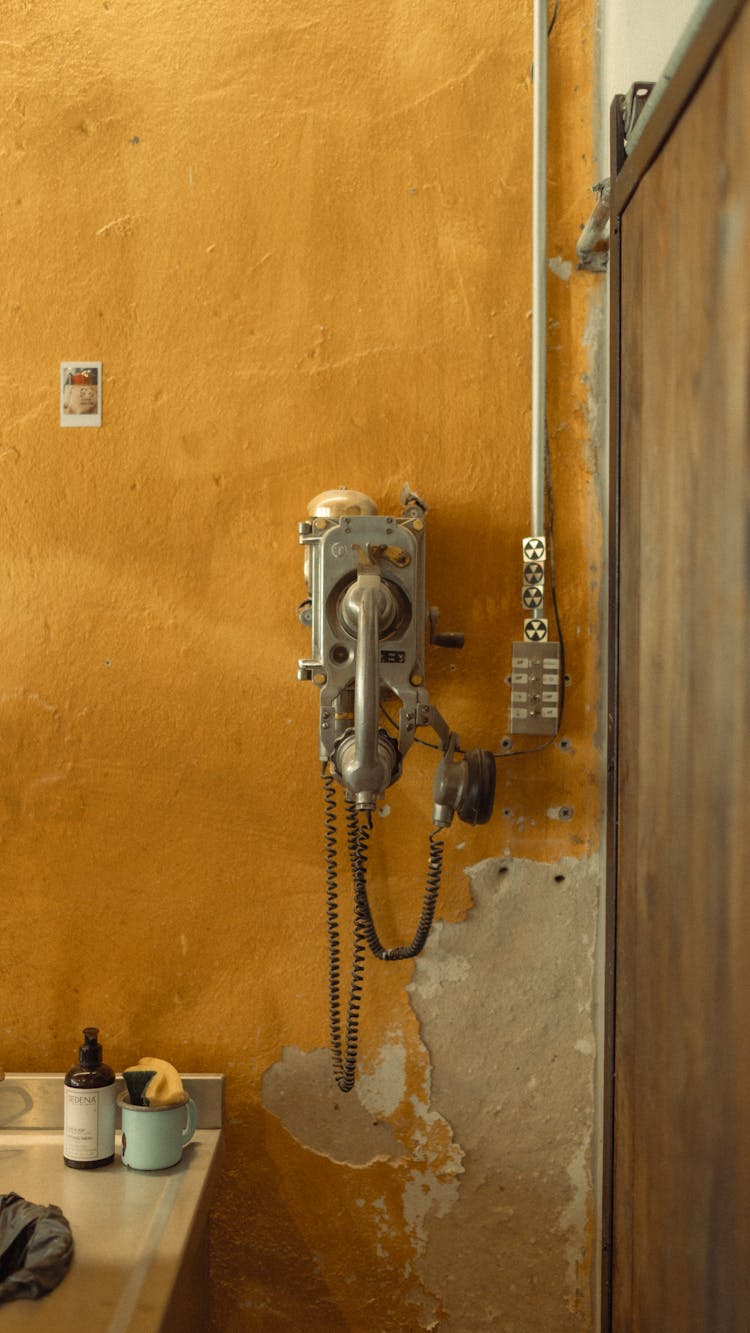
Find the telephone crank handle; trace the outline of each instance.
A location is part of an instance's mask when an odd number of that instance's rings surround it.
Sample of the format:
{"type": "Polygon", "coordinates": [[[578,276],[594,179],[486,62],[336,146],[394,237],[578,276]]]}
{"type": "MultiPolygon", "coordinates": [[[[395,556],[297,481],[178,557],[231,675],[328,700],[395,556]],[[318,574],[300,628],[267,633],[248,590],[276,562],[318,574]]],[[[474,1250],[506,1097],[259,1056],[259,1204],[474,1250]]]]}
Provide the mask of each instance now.
{"type": "Polygon", "coordinates": [[[437,632],[437,625],[440,613],[438,607],[432,606],[429,610],[429,623],[430,627],[429,638],[430,645],[455,649],[464,648],[464,634],[459,632],[437,632]]]}
{"type": "Polygon", "coordinates": [[[439,632],[432,635],[430,641],[435,646],[447,648],[460,649],[464,647],[465,637],[463,633],[459,632],[439,632]]]}

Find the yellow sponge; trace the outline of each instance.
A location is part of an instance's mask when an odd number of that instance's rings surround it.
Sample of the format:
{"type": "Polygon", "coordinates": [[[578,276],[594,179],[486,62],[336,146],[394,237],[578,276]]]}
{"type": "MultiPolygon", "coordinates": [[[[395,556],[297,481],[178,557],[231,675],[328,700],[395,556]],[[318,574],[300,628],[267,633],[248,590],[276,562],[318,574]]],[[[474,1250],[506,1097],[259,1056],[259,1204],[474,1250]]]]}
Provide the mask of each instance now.
{"type": "Polygon", "coordinates": [[[188,1100],[180,1075],[173,1065],[161,1059],[153,1057],[144,1057],[128,1070],[154,1070],[154,1077],[149,1080],[142,1092],[142,1097],[144,1105],[157,1106],[179,1105],[188,1100]]]}

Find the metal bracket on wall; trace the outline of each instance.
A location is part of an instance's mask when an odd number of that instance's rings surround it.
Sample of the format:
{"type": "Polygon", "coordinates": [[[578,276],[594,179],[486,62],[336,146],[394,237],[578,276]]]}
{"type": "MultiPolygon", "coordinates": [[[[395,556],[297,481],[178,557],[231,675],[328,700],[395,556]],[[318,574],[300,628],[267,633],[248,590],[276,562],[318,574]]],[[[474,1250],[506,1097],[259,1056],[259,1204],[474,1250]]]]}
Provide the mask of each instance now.
{"type": "Polygon", "coordinates": [[[578,269],[596,272],[605,272],[608,266],[609,249],[610,205],[610,177],[591,187],[597,195],[597,202],[579,238],[576,249],[579,261],[578,269]]]}
{"type": "MultiPolygon", "coordinates": [[[[597,202],[577,242],[578,269],[594,272],[607,271],[609,255],[610,207],[611,178],[606,178],[592,187],[597,196],[597,202]]],[[[619,99],[623,145],[626,156],[634,143],[633,137],[636,126],[655,84],[641,81],[633,84],[625,96],[619,99]]]]}
{"type": "Polygon", "coordinates": [[[638,121],[646,105],[654,86],[653,82],[637,82],[632,84],[623,101],[622,107],[624,136],[626,153],[630,152],[632,145],[628,143],[632,136],[638,121]]]}

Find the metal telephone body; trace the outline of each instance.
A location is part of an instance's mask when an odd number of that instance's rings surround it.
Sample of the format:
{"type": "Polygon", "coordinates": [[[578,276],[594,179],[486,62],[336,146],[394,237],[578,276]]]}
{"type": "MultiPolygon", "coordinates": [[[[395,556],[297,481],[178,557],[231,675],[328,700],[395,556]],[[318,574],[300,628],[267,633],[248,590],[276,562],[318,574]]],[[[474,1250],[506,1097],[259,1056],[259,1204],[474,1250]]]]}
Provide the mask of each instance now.
{"type": "Polygon", "coordinates": [[[351,790],[360,809],[374,808],[375,799],[400,775],[402,759],[413,742],[416,727],[430,724],[447,744],[448,726],[430,704],[424,680],[424,646],[429,614],[425,599],[425,505],[409,493],[400,517],[379,515],[369,498],[354,492],[327,492],[310,503],[311,517],[299,525],[300,541],[306,549],[305,571],[310,598],[300,609],[300,618],[310,625],[312,635],[311,658],[299,661],[298,678],[312,681],[319,687],[319,749],[321,761],[332,760],[336,776],[351,790]],[[395,696],[401,701],[398,744],[377,724],[380,701],[395,696]]]}
{"type": "Polygon", "coordinates": [[[431,702],[424,684],[424,649],[428,623],[430,644],[452,648],[463,647],[463,634],[437,632],[438,608],[427,606],[425,594],[425,503],[406,486],[403,491],[401,516],[380,515],[370,496],[343,488],[322,493],[310,502],[307,519],[299,525],[299,539],[305,550],[305,575],[309,596],[298,609],[299,619],[312,630],[312,656],[298,663],[298,679],[312,681],[319,689],[319,754],[358,811],[372,811],[384,792],[400,776],[403,759],[414,741],[417,728],[428,726],[437,734],[443,754],[433,784],[433,821],[439,828],[449,827],[455,812],[467,824],[487,823],[491,815],[495,788],[494,758],[489,750],[460,751],[458,737],[431,702]],[[398,740],[378,724],[383,700],[399,699],[398,740]]]}
{"type": "Polygon", "coordinates": [[[298,663],[298,679],[312,681],[319,689],[319,746],[325,802],[327,903],[331,1040],[334,1076],[341,1091],[350,1092],[355,1078],[365,948],[383,962],[413,958],[422,951],[433,922],[442,873],[443,845],[441,836],[456,812],[465,823],[485,823],[491,816],[495,785],[494,755],[485,750],[459,751],[459,740],[429,700],[424,684],[424,654],[428,620],[432,644],[454,648],[463,646],[462,634],[436,634],[437,608],[425,605],[425,504],[405,486],[400,517],[379,514],[370,496],[344,488],[319,494],[309,503],[308,518],[299,525],[299,538],[305,552],[305,576],[309,596],[298,608],[299,619],[311,629],[311,656],[298,663]],[[368,898],[367,849],[376,802],[401,774],[402,761],[414,741],[417,728],[428,726],[438,735],[442,752],[433,786],[433,830],[430,835],[428,866],[419,919],[411,943],[386,948],[379,936],[368,898]],[[354,894],[354,937],[348,1007],[342,1004],[337,862],[336,781],[345,789],[347,838],[354,894]],[[398,739],[379,725],[382,703],[399,699],[398,739]]]}

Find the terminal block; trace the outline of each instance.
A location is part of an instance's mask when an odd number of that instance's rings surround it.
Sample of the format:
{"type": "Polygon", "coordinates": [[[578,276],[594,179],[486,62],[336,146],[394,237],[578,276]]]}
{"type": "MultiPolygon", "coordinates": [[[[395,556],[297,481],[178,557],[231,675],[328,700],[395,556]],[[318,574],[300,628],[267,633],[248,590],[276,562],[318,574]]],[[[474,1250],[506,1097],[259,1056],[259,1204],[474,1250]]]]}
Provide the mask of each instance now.
{"type": "Polygon", "coordinates": [[[536,642],[527,640],[513,643],[512,652],[510,734],[555,735],[559,725],[561,689],[560,672],[560,643],[547,641],[536,642]]]}

